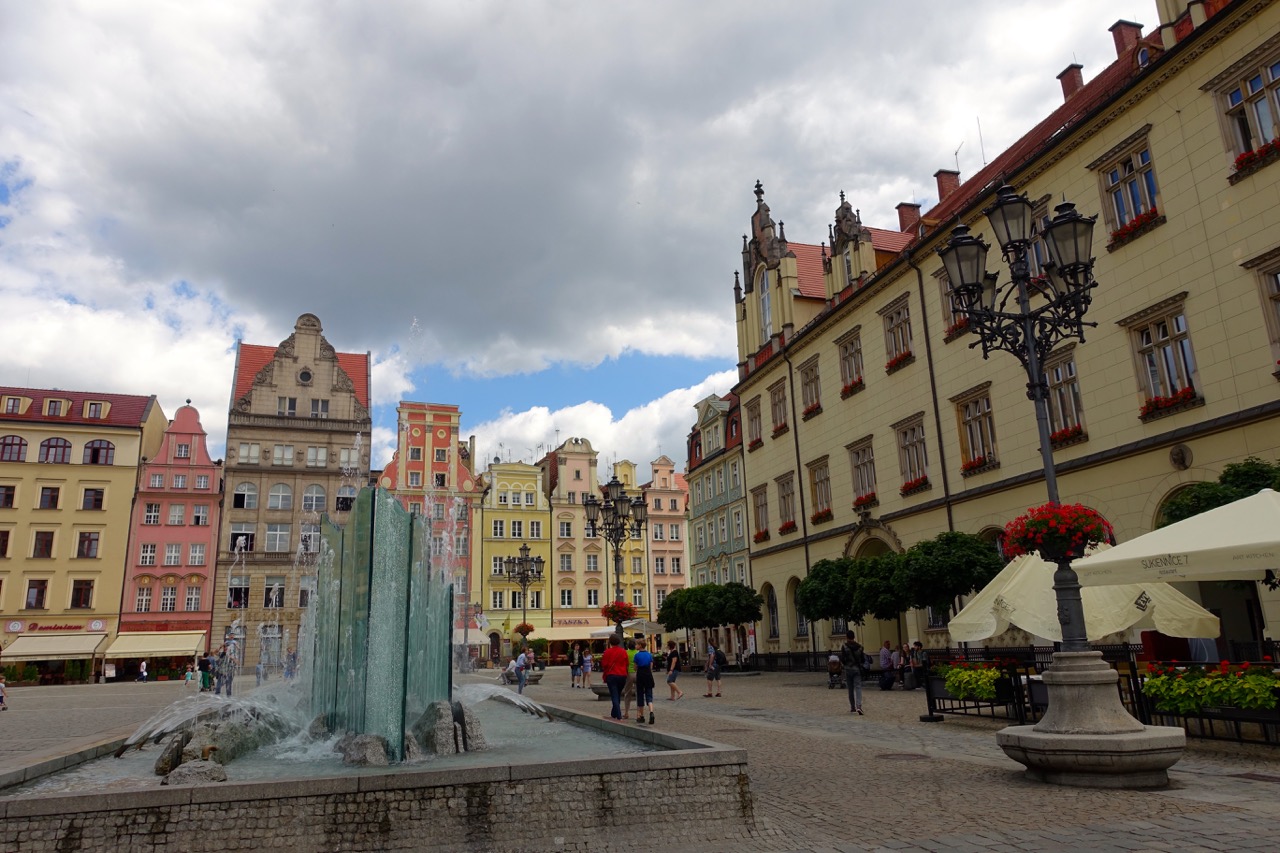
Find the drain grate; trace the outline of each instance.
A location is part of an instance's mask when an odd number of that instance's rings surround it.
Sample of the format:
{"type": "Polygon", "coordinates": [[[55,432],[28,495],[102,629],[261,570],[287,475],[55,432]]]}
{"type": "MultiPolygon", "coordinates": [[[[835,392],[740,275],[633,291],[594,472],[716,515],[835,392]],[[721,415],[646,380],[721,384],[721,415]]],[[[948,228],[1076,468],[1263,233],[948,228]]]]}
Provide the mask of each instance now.
{"type": "Polygon", "coordinates": [[[877,759],[886,760],[904,761],[919,760],[928,760],[928,756],[922,754],[906,753],[889,753],[887,754],[881,754],[876,756],[877,759]]]}

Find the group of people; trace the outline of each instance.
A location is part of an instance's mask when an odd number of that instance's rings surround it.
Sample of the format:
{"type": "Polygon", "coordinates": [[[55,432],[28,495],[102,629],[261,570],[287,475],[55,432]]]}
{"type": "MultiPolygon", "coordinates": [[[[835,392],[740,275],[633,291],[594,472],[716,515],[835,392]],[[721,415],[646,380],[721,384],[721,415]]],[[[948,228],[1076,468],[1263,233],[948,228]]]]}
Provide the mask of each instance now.
{"type": "MultiPolygon", "coordinates": [[[[902,684],[903,689],[914,689],[922,684],[927,663],[927,656],[922,643],[918,640],[911,644],[903,644],[895,650],[890,641],[885,640],[879,652],[880,690],[892,690],[895,684],[902,684]]],[[[832,652],[833,663],[838,661],[848,694],[851,713],[863,714],[862,701],[862,681],[864,673],[869,673],[871,661],[861,644],[857,642],[854,631],[848,630],[844,643],[837,652],[832,652]]]]}
{"type": "Polygon", "coordinates": [[[186,688],[197,687],[199,692],[212,692],[216,695],[222,695],[224,690],[227,697],[231,696],[236,666],[234,650],[223,644],[218,650],[199,657],[194,665],[188,665],[185,677],[186,688]]]}

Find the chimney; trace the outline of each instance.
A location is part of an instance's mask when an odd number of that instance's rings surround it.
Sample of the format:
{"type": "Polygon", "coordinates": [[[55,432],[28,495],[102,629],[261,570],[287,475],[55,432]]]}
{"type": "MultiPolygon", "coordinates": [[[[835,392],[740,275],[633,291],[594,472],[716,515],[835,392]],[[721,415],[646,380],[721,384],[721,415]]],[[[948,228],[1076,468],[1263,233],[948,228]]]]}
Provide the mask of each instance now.
{"type": "Polygon", "coordinates": [[[1074,62],[1058,75],[1063,91],[1064,101],[1068,100],[1083,87],[1082,65],[1074,62]]]}
{"type": "Polygon", "coordinates": [[[902,232],[914,232],[914,226],[920,221],[920,213],[921,205],[916,203],[900,203],[894,208],[898,211],[900,230],[902,232]]]}
{"type": "Polygon", "coordinates": [[[1125,20],[1119,20],[1108,29],[1112,33],[1118,58],[1123,58],[1131,51],[1141,37],[1143,25],[1125,20]]]}
{"type": "Polygon", "coordinates": [[[953,170],[941,169],[934,173],[937,185],[938,197],[940,202],[944,200],[960,187],[960,172],[953,170]]]}

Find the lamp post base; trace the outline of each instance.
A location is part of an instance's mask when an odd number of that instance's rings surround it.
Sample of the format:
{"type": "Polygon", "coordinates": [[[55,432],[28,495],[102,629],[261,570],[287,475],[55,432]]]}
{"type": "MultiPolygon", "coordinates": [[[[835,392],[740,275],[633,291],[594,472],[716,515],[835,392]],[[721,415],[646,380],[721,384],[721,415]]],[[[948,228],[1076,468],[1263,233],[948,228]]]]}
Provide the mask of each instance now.
{"type": "Polygon", "coordinates": [[[1117,674],[1102,659],[1100,651],[1055,653],[1053,666],[1044,676],[1049,702],[1045,716],[1037,725],[1008,727],[997,733],[997,742],[1008,756],[1027,767],[1027,778],[1052,784],[1105,788],[1150,788],[1168,785],[1168,769],[1179,760],[1185,748],[1185,732],[1178,727],[1144,726],[1124,710],[1117,688],[1117,674]]]}

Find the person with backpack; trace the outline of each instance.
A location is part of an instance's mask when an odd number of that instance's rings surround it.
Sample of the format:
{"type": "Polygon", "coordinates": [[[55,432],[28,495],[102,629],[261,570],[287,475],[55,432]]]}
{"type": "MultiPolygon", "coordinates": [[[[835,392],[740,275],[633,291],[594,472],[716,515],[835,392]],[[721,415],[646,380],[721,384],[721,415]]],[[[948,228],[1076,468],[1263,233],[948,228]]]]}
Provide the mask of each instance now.
{"type": "Polygon", "coordinates": [[[850,704],[850,713],[856,713],[863,716],[862,699],[862,670],[865,654],[862,646],[856,640],[854,631],[849,629],[846,633],[846,640],[839,652],[839,660],[843,667],[847,691],[850,704]]]}
{"type": "Polygon", "coordinates": [[[714,683],[715,695],[717,699],[722,696],[721,687],[721,679],[722,665],[721,661],[725,660],[724,653],[713,646],[709,644],[707,659],[704,669],[707,683],[707,691],[704,695],[704,699],[713,697],[712,691],[714,683]]]}

